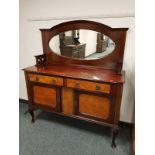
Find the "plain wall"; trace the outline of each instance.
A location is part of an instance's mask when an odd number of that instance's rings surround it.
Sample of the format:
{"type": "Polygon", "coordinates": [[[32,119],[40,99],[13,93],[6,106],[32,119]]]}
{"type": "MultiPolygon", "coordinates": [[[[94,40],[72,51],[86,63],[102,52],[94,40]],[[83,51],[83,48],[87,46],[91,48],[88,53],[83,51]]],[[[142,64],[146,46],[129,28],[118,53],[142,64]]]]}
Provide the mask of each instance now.
{"type": "Polygon", "coordinates": [[[81,0],[75,1],[69,0],[65,1],[61,0],[32,0],[34,1],[28,0],[20,0],[20,40],[19,55],[20,67],[19,65],[20,79],[19,83],[20,85],[20,92],[19,97],[23,99],[27,99],[26,83],[25,82],[23,68],[34,65],[35,61],[34,55],[42,54],[42,47],[41,34],[39,30],[41,28],[50,28],[55,25],[66,21],[80,19],[85,17],[89,20],[100,22],[105,24],[111,27],[128,27],[129,29],[127,33],[126,43],[124,57],[124,63],[123,68],[126,72],[126,81],[124,87],[122,100],[120,121],[133,122],[134,106],[134,31],[134,0],[116,0],[118,1],[112,0],[84,0],[86,1],[81,0]]]}

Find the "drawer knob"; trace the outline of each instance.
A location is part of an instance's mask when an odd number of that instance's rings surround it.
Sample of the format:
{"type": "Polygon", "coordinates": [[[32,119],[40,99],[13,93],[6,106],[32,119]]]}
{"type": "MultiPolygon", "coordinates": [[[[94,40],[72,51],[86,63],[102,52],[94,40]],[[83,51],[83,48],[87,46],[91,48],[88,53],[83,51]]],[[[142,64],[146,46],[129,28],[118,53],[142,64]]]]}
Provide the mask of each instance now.
{"type": "Polygon", "coordinates": [[[80,84],[79,83],[75,83],[75,87],[79,88],[80,86],[80,84]]]}
{"type": "Polygon", "coordinates": [[[36,76],[35,81],[38,82],[39,80],[38,76],[37,78],[36,76]]]}
{"type": "Polygon", "coordinates": [[[56,84],[56,81],[54,80],[52,80],[52,84],[56,84]]]}
{"type": "Polygon", "coordinates": [[[96,85],[96,90],[100,90],[102,88],[100,86],[96,85]]]}

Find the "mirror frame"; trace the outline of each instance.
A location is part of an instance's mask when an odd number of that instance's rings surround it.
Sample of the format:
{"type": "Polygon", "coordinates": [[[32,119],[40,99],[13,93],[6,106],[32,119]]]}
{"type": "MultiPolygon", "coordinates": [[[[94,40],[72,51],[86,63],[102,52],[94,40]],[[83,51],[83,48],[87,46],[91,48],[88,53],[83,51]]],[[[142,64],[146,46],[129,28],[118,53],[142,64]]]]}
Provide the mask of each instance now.
{"type": "Polygon", "coordinates": [[[101,67],[104,69],[110,69],[119,72],[122,70],[124,52],[126,35],[128,28],[112,28],[106,25],[97,22],[85,20],[74,20],[76,21],[71,21],[62,23],[55,26],[49,29],[40,29],[42,36],[43,53],[47,55],[46,61],[48,66],[49,65],[56,64],[61,64],[62,66],[62,61],[64,65],[83,65],[90,66],[101,67]],[[115,44],[115,48],[113,52],[108,55],[104,57],[99,59],[87,60],[76,59],[67,57],[61,56],[57,54],[50,48],[49,43],[52,38],[62,32],[71,30],[75,30],[78,29],[84,29],[91,30],[102,33],[107,36],[111,38],[115,44]]]}

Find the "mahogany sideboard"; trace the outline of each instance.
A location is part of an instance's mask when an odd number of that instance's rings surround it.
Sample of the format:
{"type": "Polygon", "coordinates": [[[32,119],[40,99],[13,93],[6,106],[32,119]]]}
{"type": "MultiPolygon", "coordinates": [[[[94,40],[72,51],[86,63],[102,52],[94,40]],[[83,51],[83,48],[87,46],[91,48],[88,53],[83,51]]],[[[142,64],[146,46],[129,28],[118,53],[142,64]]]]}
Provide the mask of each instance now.
{"type": "Polygon", "coordinates": [[[124,50],[125,44],[126,32],[129,28],[112,28],[103,24],[91,21],[81,20],[77,20],[63,23],[55,26],[50,29],[41,29],[42,36],[43,50],[43,54],[36,56],[36,65],[24,69],[29,103],[28,107],[30,113],[32,117],[32,122],[36,121],[35,120],[34,115],[34,110],[41,109],[63,116],[71,117],[110,127],[112,130],[112,147],[116,147],[115,138],[118,132],[118,125],[120,114],[120,110],[122,94],[123,84],[125,81],[125,71],[122,71],[123,57],[124,50]],[[108,55],[102,58],[90,60],[75,59],[63,56],[57,54],[49,47],[49,43],[50,39],[62,32],[76,29],[87,29],[99,32],[104,34],[110,37],[114,41],[116,45],[114,51],[108,55]]]}

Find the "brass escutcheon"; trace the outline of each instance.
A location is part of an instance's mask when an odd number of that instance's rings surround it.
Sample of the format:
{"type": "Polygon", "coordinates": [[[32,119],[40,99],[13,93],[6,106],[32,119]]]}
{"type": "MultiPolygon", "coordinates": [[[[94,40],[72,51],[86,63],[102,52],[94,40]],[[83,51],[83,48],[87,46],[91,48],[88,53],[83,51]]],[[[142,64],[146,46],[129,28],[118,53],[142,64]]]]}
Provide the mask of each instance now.
{"type": "Polygon", "coordinates": [[[75,83],[75,87],[79,88],[80,86],[80,84],[79,83],[75,83]]]}
{"type": "Polygon", "coordinates": [[[54,80],[52,80],[52,84],[56,84],[56,81],[54,80]]]}
{"type": "Polygon", "coordinates": [[[96,90],[100,90],[101,89],[100,86],[96,85],[96,90]]]}
{"type": "Polygon", "coordinates": [[[39,80],[39,78],[37,76],[36,79],[37,83],[39,80]]]}

